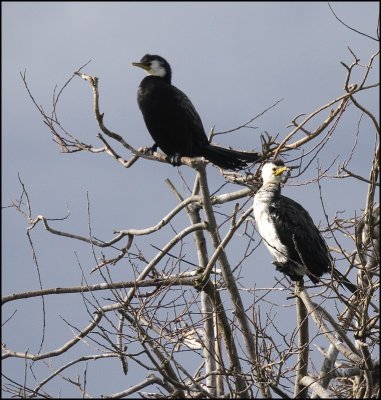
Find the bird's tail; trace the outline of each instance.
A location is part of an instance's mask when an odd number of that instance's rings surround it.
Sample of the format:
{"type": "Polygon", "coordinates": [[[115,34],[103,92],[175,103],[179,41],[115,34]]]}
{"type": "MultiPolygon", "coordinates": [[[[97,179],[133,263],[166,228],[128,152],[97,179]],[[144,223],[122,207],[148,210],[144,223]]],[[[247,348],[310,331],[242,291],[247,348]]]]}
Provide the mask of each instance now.
{"type": "Polygon", "coordinates": [[[335,268],[333,270],[333,275],[336,280],[342,285],[346,287],[350,292],[355,293],[355,292],[358,288],[356,285],[351,282],[339,271],[335,268]]]}
{"type": "Polygon", "coordinates": [[[208,160],[221,168],[225,169],[234,170],[238,170],[246,167],[248,162],[257,162],[260,157],[258,153],[252,152],[246,152],[238,151],[217,146],[213,145],[209,145],[202,148],[203,156],[208,160]]]}

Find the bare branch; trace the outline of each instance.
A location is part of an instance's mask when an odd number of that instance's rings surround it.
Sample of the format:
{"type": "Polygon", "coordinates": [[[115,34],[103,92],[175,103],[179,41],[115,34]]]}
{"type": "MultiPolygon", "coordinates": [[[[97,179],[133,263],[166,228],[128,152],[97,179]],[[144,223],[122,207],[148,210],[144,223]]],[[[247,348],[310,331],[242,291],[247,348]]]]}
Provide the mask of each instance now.
{"type": "Polygon", "coordinates": [[[328,5],[331,11],[337,20],[343,25],[349,29],[361,35],[369,38],[376,41],[379,41],[379,38],[376,38],[371,36],[367,34],[357,30],[351,27],[341,20],[336,14],[333,10],[330,3],[328,3],[328,5]]]}
{"type": "Polygon", "coordinates": [[[297,326],[299,327],[298,342],[298,360],[297,365],[295,387],[294,394],[295,392],[295,398],[307,398],[308,393],[307,386],[303,385],[301,381],[303,377],[308,374],[309,341],[308,315],[307,310],[304,304],[301,300],[299,296],[301,290],[303,290],[303,282],[298,281],[300,282],[296,282],[295,288],[296,300],[297,322],[297,326]]]}

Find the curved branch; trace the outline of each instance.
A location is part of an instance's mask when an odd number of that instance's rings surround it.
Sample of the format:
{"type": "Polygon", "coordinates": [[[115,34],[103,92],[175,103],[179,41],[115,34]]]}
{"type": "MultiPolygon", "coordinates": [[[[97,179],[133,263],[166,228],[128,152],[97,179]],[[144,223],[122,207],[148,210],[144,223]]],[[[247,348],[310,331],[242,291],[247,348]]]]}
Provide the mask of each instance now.
{"type": "Polygon", "coordinates": [[[375,41],[379,41],[379,38],[375,38],[367,34],[357,30],[348,25],[343,21],[339,18],[333,10],[329,2],[328,5],[335,18],[343,25],[349,29],[359,34],[369,38],[375,41]]]}
{"type": "Polygon", "coordinates": [[[309,115],[292,131],[287,135],[279,145],[276,150],[274,154],[274,158],[277,158],[280,152],[288,150],[297,148],[308,142],[320,134],[335,118],[338,114],[344,110],[349,100],[351,93],[346,93],[316,110],[309,115]],[[340,101],[340,103],[336,109],[331,111],[329,115],[326,119],[314,132],[299,140],[291,144],[285,145],[304,125],[316,115],[327,108],[332,107],[330,106],[340,101]]]}
{"type": "MultiPolygon", "coordinates": [[[[208,229],[207,223],[199,223],[188,227],[183,230],[173,237],[162,249],[149,263],[139,275],[135,282],[143,281],[153,269],[160,261],[171,249],[174,246],[185,237],[189,234],[194,232],[198,230],[208,229]]],[[[130,303],[136,292],[136,287],[131,288],[129,292],[122,301],[124,307],[130,303]]],[[[108,310],[119,308],[114,305],[105,308],[108,310]]]]}
{"type": "Polygon", "coordinates": [[[93,238],[88,238],[74,234],[57,230],[49,226],[47,218],[39,214],[35,219],[30,222],[30,226],[28,227],[28,231],[34,228],[39,221],[42,221],[47,231],[53,234],[79,240],[102,248],[109,247],[121,240],[123,237],[128,236],[129,240],[126,248],[129,249],[132,243],[133,236],[146,235],[157,231],[169,223],[172,218],[191,203],[199,201],[201,199],[196,196],[191,196],[178,205],[164,217],[154,226],[148,228],[137,230],[139,229],[133,229],[114,231],[119,234],[109,241],[107,242],[100,241],[93,238]]]}
{"type": "Polygon", "coordinates": [[[89,334],[98,325],[102,318],[104,314],[101,309],[95,313],[93,321],[86,327],[76,336],[61,347],[57,349],[40,354],[31,354],[27,352],[17,352],[5,349],[1,359],[5,359],[11,357],[19,358],[28,359],[35,361],[53,357],[62,354],[71,348],[89,334]]]}
{"type": "Polygon", "coordinates": [[[352,361],[355,365],[359,366],[363,365],[363,361],[361,357],[351,350],[335,337],[328,328],[324,322],[323,317],[321,312],[318,308],[310,299],[305,289],[304,289],[299,292],[299,295],[307,309],[309,314],[311,315],[315,322],[320,332],[321,332],[325,335],[329,342],[333,344],[337,350],[345,356],[348,360],[352,361]]]}
{"type": "Polygon", "coordinates": [[[333,395],[320,385],[318,381],[314,378],[310,376],[306,375],[300,378],[300,380],[302,384],[306,386],[306,387],[311,386],[314,392],[318,394],[319,398],[335,398],[333,395]]]}
{"type": "Polygon", "coordinates": [[[164,385],[162,380],[158,377],[153,374],[149,374],[145,380],[133,386],[126,390],[109,395],[103,395],[102,398],[111,399],[124,398],[131,395],[144,388],[153,384],[158,384],[166,389],[166,385],[164,385]]]}

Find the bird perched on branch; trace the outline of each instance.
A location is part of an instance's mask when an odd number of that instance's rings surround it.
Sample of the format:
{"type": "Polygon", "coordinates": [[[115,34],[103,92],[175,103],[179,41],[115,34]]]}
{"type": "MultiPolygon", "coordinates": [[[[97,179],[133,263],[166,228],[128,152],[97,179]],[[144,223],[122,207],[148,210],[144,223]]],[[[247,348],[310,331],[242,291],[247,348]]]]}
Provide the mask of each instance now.
{"type": "Polygon", "coordinates": [[[183,92],[171,84],[171,68],[168,62],[160,56],[147,54],[138,62],[133,62],[132,65],[143,69],[149,74],[141,81],[138,92],[138,103],[148,130],[155,142],[151,150],[155,151],[159,146],[166,155],[169,161],[174,165],[179,165],[179,160],[181,156],[192,157],[203,157],[214,164],[224,169],[238,170],[247,166],[247,162],[256,162],[259,158],[258,153],[248,153],[220,147],[209,143],[200,117],[190,100],[183,92]]]}
{"type": "Polygon", "coordinates": [[[352,292],[358,288],[334,268],[328,247],[308,212],[298,203],[288,197],[282,196],[280,186],[283,174],[289,170],[281,160],[267,162],[262,169],[263,186],[255,193],[253,208],[257,229],[274,260],[273,263],[277,269],[290,277],[294,281],[301,280],[305,274],[316,284],[324,273],[332,272],[335,278],[352,292]]]}

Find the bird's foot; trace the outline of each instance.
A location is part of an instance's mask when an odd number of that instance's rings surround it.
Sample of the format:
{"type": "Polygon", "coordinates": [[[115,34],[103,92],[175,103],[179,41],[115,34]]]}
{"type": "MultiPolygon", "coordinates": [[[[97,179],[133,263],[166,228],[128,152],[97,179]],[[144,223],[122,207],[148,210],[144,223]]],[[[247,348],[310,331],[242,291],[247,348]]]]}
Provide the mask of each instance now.
{"type": "Polygon", "coordinates": [[[276,266],[276,270],[282,272],[284,272],[285,268],[285,265],[283,263],[275,261],[273,261],[272,264],[276,266]]]}
{"type": "Polygon", "coordinates": [[[303,279],[303,276],[300,275],[295,272],[295,269],[293,265],[289,263],[284,263],[275,261],[271,262],[276,266],[276,270],[281,272],[286,275],[293,281],[299,281],[303,279]]]}
{"type": "Polygon", "coordinates": [[[167,155],[166,160],[174,166],[178,166],[182,165],[181,160],[181,155],[178,153],[177,153],[173,155],[167,155]]]}
{"type": "Polygon", "coordinates": [[[148,155],[153,155],[153,153],[157,151],[158,146],[155,142],[151,147],[148,147],[144,148],[144,153],[148,155]]]}

